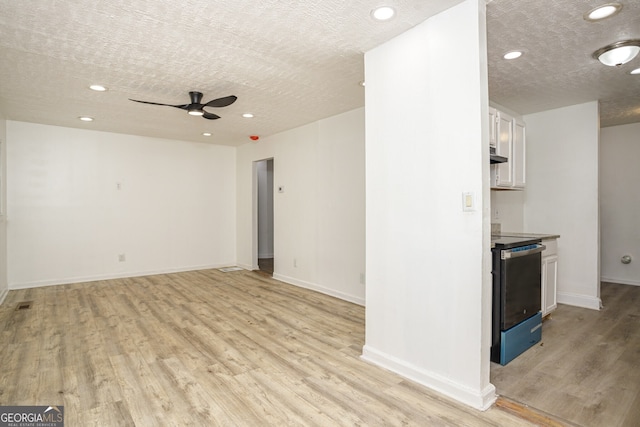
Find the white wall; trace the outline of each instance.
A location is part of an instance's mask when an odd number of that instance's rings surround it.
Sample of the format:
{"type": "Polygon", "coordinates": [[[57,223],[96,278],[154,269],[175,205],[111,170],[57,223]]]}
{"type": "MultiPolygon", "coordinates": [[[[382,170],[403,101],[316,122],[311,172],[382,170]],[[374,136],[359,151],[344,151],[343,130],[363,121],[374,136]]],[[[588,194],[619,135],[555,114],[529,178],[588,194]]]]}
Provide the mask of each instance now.
{"type": "Polygon", "coordinates": [[[392,370],[477,408],[487,408],[495,398],[495,388],[489,382],[490,317],[491,313],[489,180],[488,107],[486,63],[485,1],[468,0],[431,18],[405,33],[365,54],[366,96],[366,211],[367,217],[366,240],[367,255],[366,336],[363,358],[392,370]],[[476,212],[462,212],[462,194],[465,190],[476,194],[476,212]]]}
{"type": "Polygon", "coordinates": [[[558,271],[558,302],[596,309],[600,308],[599,203],[598,198],[599,114],[597,101],[586,103],[524,116],[527,127],[527,185],[525,193],[524,223],[526,231],[539,233],[560,234],[558,245],[559,266],[558,271]]]}
{"type": "Polygon", "coordinates": [[[640,226],[638,218],[640,218],[640,193],[637,188],[640,181],[640,168],[638,162],[640,158],[640,123],[601,128],[600,163],[600,193],[602,280],[625,284],[640,285],[640,226]],[[622,264],[620,260],[623,255],[630,255],[633,260],[629,265],[622,264]]]}
{"type": "Polygon", "coordinates": [[[364,286],[360,279],[364,272],[365,257],[364,122],[364,109],[358,109],[240,146],[237,153],[237,205],[238,264],[246,268],[255,268],[253,257],[256,221],[253,208],[254,162],[269,158],[274,158],[274,187],[284,186],[284,193],[274,193],[274,278],[293,284],[315,290],[360,304],[364,304],[364,286]]]}
{"type": "Polygon", "coordinates": [[[18,288],[229,265],[235,265],[235,148],[9,121],[7,125],[7,153],[8,271],[10,288],[18,288]],[[119,262],[119,254],[125,254],[126,262],[119,262]]]}
{"type": "Polygon", "coordinates": [[[0,114],[0,305],[4,300],[8,292],[7,263],[7,246],[6,223],[6,144],[6,119],[0,114]]]}

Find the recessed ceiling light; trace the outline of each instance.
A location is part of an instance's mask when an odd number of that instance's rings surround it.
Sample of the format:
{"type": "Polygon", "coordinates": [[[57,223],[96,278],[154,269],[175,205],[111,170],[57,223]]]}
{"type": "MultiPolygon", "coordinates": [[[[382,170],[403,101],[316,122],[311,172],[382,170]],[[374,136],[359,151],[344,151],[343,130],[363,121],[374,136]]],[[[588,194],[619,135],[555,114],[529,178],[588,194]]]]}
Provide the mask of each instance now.
{"type": "Polygon", "coordinates": [[[514,51],[510,51],[504,54],[503,57],[505,59],[509,60],[516,59],[522,56],[524,52],[523,51],[515,50],[514,51]]]}
{"type": "Polygon", "coordinates": [[[212,136],[212,133],[208,132],[203,132],[202,135],[207,137],[212,136]]]}
{"type": "Polygon", "coordinates": [[[94,84],[89,86],[89,88],[92,90],[102,92],[102,91],[106,91],[107,89],[106,87],[101,85],[94,84]]]}
{"type": "Polygon", "coordinates": [[[248,118],[252,118],[255,116],[251,113],[245,113],[241,115],[243,116],[241,117],[248,118]]]}
{"type": "Polygon", "coordinates": [[[77,118],[82,121],[89,122],[90,122],[94,120],[92,117],[86,116],[81,116],[77,118]]]}
{"type": "Polygon", "coordinates": [[[640,68],[637,68],[633,70],[630,73],[630,74],[635,75],[639,75],[640,73],[640,68]]]}
{"type": "Polygon", "coordinates": [[[373,18],[379,21],[385,21],[390,19],[394,17],[395,13],[395,9],[389,6],[382,6],[372,10],[371,14],[373,18]]]}
{"type": "Polygon", "coordinates": [[[588,21],[594,22],[600,20],[610,17],[618,13],[622,8],[622,4],[615,2],[613,3],[608,3],[597,7],[587,12],[583,16],[583,18],[588,21]]]}

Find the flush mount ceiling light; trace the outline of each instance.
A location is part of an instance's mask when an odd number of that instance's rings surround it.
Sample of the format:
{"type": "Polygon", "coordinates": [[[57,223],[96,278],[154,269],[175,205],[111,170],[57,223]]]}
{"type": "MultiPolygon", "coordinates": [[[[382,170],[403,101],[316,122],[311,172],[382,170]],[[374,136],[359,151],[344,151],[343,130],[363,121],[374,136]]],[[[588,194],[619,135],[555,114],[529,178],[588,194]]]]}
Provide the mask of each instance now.
{"type": "Polygon", "coordinates": [[[583,15],[583,19],[592,22],[598,21],[612,16],[620,12],[622,8],[622,4],[616,2],[612,3],[608,3],[597,7],[587,12],[583,15]]]}
{"type": "Polygon", "coordinates": [[[203,132],[202,135],[206,137],[212,136],[212,133],[208,132],[203,132]]]}
{"type": "Polygon", "coordinates": [[[635,75],[640,75],[640,68],[637,68],[633,70],[630,73],[630,74],[635,75]]]}
{"type": "Polygon", "coordinates": [[[108,89],[104,86],[96,84],[93,84],[88,87],[92,90],[102,92],[107,90],[108,89]]]}
{"type": "Polygon", "coordinates": [[[524,52],[519,50],[513,50],[515,51],[510,51],[504,54],[503,57],[505,59],[509,60],[516,59],[522,56],[524,52]]]}
{"type": "Polygon", "coordinates": [[[389,6],[382,6],[372,10],[371,15],[373,18],[379,21],[385,21],[389,20],[395,16],[395,9],[389,6]]]}
{"type": "Polygon", "coordinates": [[[92,117],[86,116],[82,116],[78,117],[79,120],[87,122],[90,122],[94,120],[92,117]]]}
{"type": "Polygon", "coordinates": [[[252,118],[255,116],[251,113],[245,113],[241,115],[243,116],[241,117],[248,118],[252,118]]]}
{"type": "Polygon", "coordinates": [[[597,59],[603,64],[609,66],[620,66],[634,59],[640,51],[640,40],[626,40],[622,41],[619,41],[599,49],[592,54],[593,58],[597,59]]]}

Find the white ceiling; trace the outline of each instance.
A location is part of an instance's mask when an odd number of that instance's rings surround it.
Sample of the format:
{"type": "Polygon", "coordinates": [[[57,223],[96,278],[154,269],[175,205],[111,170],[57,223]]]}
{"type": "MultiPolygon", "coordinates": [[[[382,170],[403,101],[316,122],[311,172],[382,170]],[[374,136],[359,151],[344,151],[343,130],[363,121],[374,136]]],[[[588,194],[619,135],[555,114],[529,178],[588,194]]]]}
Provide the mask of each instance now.
{"type": "Polygon", "coordinates": [[[621,13],[598,22],[589,22],[583,19],[583,15],[595,7],[615,0],[541,0],[529,1],[507,0],[495,0],[488,4],[487,13],[489,77],[489,91],[491,100],[525,114],[596,100],[600,100],[601,127],[640,122],[640,75],[629,75],[630,70],[640,67],[640,56],[622,67],[609,67],[601,64],[591,56],[598,49],[619,40],[640,39],[640,0],[618,0],[623,6],[621,13]],[[525,49],[525,54],[521,58],[511,61],[502,60],[502,54],[512,49],[525,49]]]}
{"type": "MultiPolygon", "coordinates": [[[[261,0],[191,0],[185,3],[172,0],[0,0],[0,110],[7,119],[131,134],[234,145],[248,142],[248,135],[266,136],[365,105],[363,88],[358,84],[363,78],[363,53],[462,0],[389,0],[399,14],[388,23],[374,22],[369,13],[382,0],[261,0]],[[182,109],[133,103],[128,98],[173,104],[188,104],[191,89],[204,92],[203,102],[229,95],[238,95],[238,101],[229,107],[211,110],[223,118],[212,121],[187,115],[182,109]],[[86,88],[95,82],[107,86],[109,91],[99,94],[86,88]],[[79,122],[80,115],[94,116],[94,123],[79,122]],[[246,111],[256,115],[252,120],[240,117],[246,111]],[[200,135],[209,130],[211,138],[200,135]]],[[[495,102],[523,114],[600,99],[602,126],[640,121],[640,76],[630,76],[627,71],[640,65],[640,58],[621,68],[605,67],[590,57],[594,50],[621,38],[640,38],[640,1],[624,0],[622,13],[597,24],[582,20],[583,13],[604,1],[494,0],[487,5],[490,97],[495,102]],[[510,63],[500,59],[503,52],[519,47],[527,50],[523,57],[510,63]]]]}

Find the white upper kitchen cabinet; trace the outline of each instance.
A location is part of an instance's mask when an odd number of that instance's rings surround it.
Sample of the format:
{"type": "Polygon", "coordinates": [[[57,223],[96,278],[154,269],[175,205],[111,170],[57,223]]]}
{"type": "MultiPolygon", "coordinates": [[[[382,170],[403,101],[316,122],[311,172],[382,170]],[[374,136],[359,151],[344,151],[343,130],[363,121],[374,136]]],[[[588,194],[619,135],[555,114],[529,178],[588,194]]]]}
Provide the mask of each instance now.
{"type": "Polygon", "coordinates": [[[512,163],[513,187],[518,188],[524,188],[526,181],[526,174],[525,155],[526,149],[525,126],[523,122],[516,119],[513,120],[513,129],[512,152],[511,157],[508,161],[512,163]]]}
{"type": "Polygon", "coordinates": [[[494,119],[491,118],[492,113],[490,108],[490,120],[493,120],[495,124],[494,130],[489,132],[495,132],[496,146],[496,154],[507,158],[508,162],[495,164],[491,165],[491,188],[496,189],[523,189],[526,183],[525,174],[526,137],[524,123],[508,114],[498,110],[494,112],[494,119]]]}
{"type": "Polygon", "coordinates": [[[489,139],[490,147],[496,147],[496,137],[497,121],[496,123],[497,115],[497,111],[494,107],[489,107],[489,139]]]}

